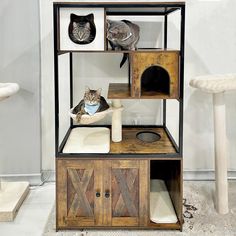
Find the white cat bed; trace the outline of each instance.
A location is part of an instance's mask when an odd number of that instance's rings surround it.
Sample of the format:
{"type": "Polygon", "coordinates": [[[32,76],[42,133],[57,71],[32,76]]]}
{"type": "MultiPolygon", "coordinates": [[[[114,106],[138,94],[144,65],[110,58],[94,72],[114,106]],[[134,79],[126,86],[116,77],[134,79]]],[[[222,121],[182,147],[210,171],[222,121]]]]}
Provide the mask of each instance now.
{"type": "Polygon", "coordinates": [[[72,130],[63,150],[63,153],[108,153],[110,149],[110,129],[101,127],[95,127],[91,128],[83,127],[78,127],[80,128],[76,128],[72,129],[72,130]]]}
{"type": "Polygon", "coordinates": [[[71,118],[76,122],[80,124],[91,124],[96,122],[106,117],[106,115],[114,111],[115,110],[119,110],[117,109],[123,110],[123,107],[117,108],[111,107],[108,109],[104,111],[95,113],[94,115],[85,114],[81,116],[81,118],[80,122],[77,122],[76,116],[77,115],[72,113],[72,112],[74,108],[74,107],[70,110],[70,114],[69,112],[71,118]]]}
{"type": "MultiPolygon", "coordinates": [[[[104,118],[107,114],[112,112],[112,108],[110,106],[110,108],[104,111],[95,113],[94,115],[85,114],[81,116],[81,118],[79,124],[89,124],[94,123],[104,118]]],[[[74,121],[78,123],[76,118],[76,114],[73,114],[72,112],[74,108],[74,106],[70,111],[70,116],[74,121]]]]}
{"type": "Polygon", "coordinates": [[[159,223],[176,223],[178,220],[168,192],[167,189],[163,180],[155,179],[156,180],[151,180],[150,185],[150,219],[152,222],[159,223]]]}

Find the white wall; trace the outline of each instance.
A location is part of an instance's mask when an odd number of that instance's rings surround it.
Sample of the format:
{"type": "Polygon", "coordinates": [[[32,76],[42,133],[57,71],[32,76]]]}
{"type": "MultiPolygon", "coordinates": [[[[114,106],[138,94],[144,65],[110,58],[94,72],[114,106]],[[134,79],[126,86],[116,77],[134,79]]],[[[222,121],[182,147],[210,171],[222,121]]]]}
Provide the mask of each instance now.
{"type": "Polygon", "coordinates": [[[15,82],[20,85],[20,89],[17,94],[5,100],[0,102],[0,175],[9,176],[15,175],[18,176],[23,175],[36,176],[40,179],[41,164],[40,115],[40,71],[39,12],[39,5],[37,0],[21,0],[23,1],[14,0],[10,1],[6,0],[0,0],[0,53],[0,82],[15,82]]]}
{"type": "MultiPolygon", "coordinates": [[[[197,91],[189,87],[188,82],[195,76],[203,74],[226,73],[236,73],[236,29],[235,25],[236,19],[234,12],[236,8],[236,1],[228,0],[217,1],[187,0],[186,5],[186,37],[185,70],[185,104],[184,111],[185,115],[184,126],[184,169],[187,171],[197,171],[201,170],[206,171],[213,169],[214,151],[213,146],[212,101],[211,96],[197,91]]],[[[41,56],[42,72],[42,137],[43,151],[42,159],[43,169],[54,169],[53,115],[53,66],[52,1],[44,0],[40,2],[41,4],[41,32],[42,52],[41,56]]],[[[117,57],[113,62],[108,55],[102,56],[102,59],[91,54],[83,57],[83,62],[78,55],[74,60],[77,67],[74,73],[75,78],[80,76],[82,89],[78,87],[79,92],[76,99],[80,99],[82,95],[82,90],[85,84],[96,87],[104,87],[103,94],[105,95],[109,78],[115,82],[120,77],[124,79],[125,75],[124,68],[119,75],[110,72],[116,71],[115,66],[121,58],[117,57]],[[88,81],[97,76],[100,82],[94,83],[88,81]],[[89,69],[85,66],[90,63],[89,69]],[[107,68],[113,68],[108,71],[107,68]]],[[[227,105],[226,109],[227,113],[227,135],[229,139],[229,168],[236,171],[236,159],[234,158],[236,154],[236,127],[235,123],[236,113],[236,94],[227,92],[226,97],[227,105]]],[[[158,103],[147,101],[124,101],[126,112],[131,114],[125,114],[125,118],[124,123],[133,123],[129,119],[132,115],[132,111],[139,108],[142,114],[135,112],[136,116],[140,117],[142,123],[147,123],[159,121],[159,112],[158,103]],[[149,117],[154,117],[150,121],[149,117]]],[[[175,24],[171,24],[171,29],[176,30],[175,24]]]]}

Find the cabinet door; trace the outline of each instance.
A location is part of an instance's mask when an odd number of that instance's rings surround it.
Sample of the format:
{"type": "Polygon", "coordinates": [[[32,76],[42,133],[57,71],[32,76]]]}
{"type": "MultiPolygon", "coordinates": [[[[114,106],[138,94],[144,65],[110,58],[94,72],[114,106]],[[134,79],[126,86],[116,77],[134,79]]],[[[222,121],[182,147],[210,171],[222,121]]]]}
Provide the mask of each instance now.
{"type": "Polygon", "coordinates": [[[102,217],[100,212],[102,202],[102,198],[98,195],[102,190],[102,161],[78,160],[57,160],[57,227],[69,227],[90,226],[101,225],[102,217]]]}
{"type": "MultiPolygon", "coordinates": [[[[147,225],[148,219],[148,161],[144,160],[122,160],[118,161],[111,161],[110,178],[105,178],[111,180],[110,182],[111,186],[108,186],[108,182],[104,181],[104,191],[105,193],[104,204],[110,212],[106,212],[111,215],[111,220],[110,224],[113,226],[143,226],[147,225]],[[108,193],[110,188],[110,198],[108,193]],[[110,205],[110,208],[107,207],[110,205]]],[[[104,174],[105,177],[108,174],[104,174]]]]}

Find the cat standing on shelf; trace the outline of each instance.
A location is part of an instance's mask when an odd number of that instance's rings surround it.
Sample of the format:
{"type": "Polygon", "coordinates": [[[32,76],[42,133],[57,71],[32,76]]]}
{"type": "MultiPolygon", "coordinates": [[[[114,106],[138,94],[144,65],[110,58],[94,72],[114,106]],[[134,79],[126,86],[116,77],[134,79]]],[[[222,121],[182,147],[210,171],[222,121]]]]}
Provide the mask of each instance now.
{"type": "MultiPolygon", "coordinates": [[[[140,36],[139,35],[140,29],[138,25],[126,20],[117,21],[107,20],[107,38],[111,46],[112,50],[136,50],[137,48],[137,44],[139,40],[140,36]]],[[[128,57],[128,53],[124,53],[123,59],[122,60],[120,64],[120,67],[122,67],[128,57]]]]}
{"type": "Polygon", "coordinates": [[[82,115],[86,114],[90,115],[94,115],[95,113],[104,111],[108,109],[110,107],[103,96],[101,96],[101,91],[102,89],[100,88],[96,90],[91,90],[87,85],[85,89],[84,97],[79,103],[72,111],[73,114],[76,114],[76,121],[79,123],[81,119],[82,115]]]}

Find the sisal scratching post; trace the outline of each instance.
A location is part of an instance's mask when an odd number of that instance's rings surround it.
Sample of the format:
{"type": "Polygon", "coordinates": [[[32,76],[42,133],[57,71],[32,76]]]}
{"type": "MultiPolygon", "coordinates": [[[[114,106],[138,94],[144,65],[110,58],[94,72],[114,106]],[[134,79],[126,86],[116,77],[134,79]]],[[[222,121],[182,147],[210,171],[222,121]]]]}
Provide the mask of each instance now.
{"type": "Polygon", "coordinates": [[[118,108],[122,108],[121,101],[118,99],[114,99],[112,102],[112,106],[114,110],[113,109],[112,120],[112,141],[114,142],[118,142],[122,141],[122,114],[121,116],[122,111],[123,110],[118,108]]]}

